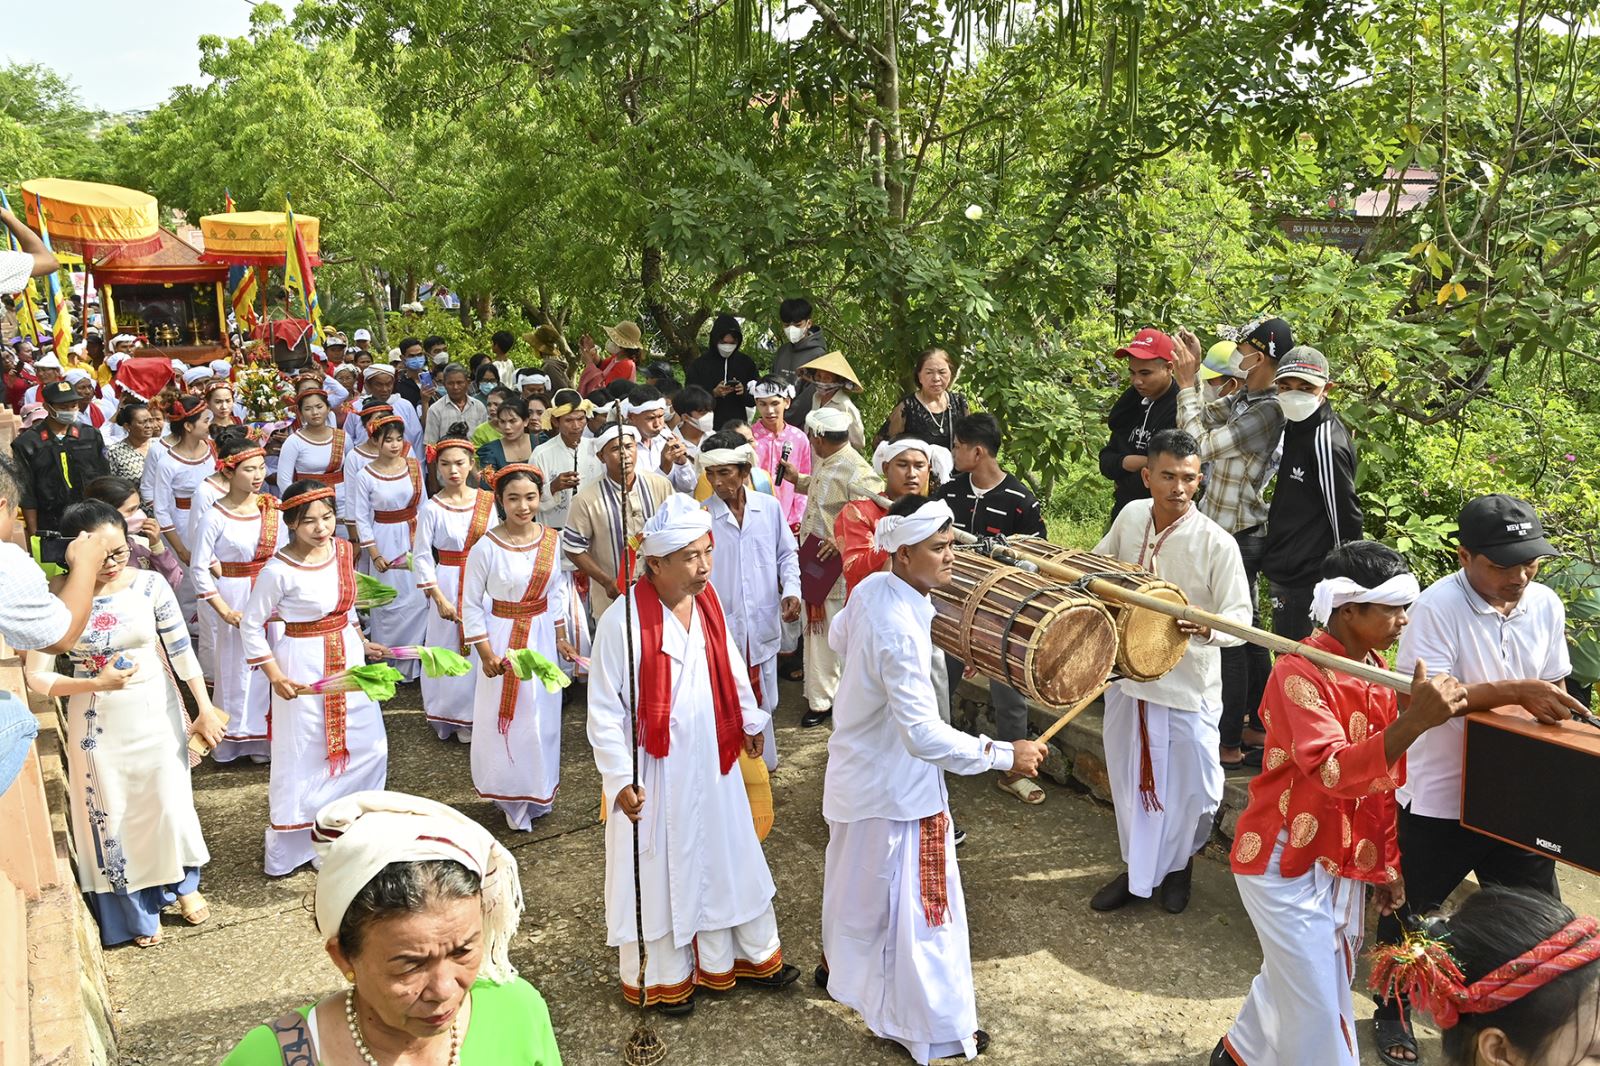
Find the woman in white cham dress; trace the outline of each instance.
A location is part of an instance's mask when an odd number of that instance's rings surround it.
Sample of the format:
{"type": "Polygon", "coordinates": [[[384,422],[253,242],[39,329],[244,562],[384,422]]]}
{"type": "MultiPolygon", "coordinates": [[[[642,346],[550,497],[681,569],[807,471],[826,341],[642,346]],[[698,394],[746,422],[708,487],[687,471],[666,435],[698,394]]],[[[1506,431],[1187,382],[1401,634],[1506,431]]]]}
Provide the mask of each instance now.
{"type": "Polygon", "coordinates": [[[512,464],[498,470],[493,491],[506,520],[472,547],[463,579],[462,622],[468,641],[476,646],[483,676],[477,683],[473,707],[472,775],[476,792],[501,808],[511,829],[531,830],[535,819],[551,811],[560,778],[561,692],[550,693],[539,680],[520,681],[503,658],[510,651],[529,647],[554,663],[577,656],[565,632],[564,598],[568,585],[560,573],[560,532],[537,522],[543,475],[530,464],[512,464]]]}
{"type": "MultiPolygon", "coordinates": [[[[496,515],[493,493],[486,489],[475,489],[467,483],[474,468],[474,448],[464,434],[452,434],[435,445],[434,471],[441,490],[427,500],[419,517],[412,555],[419,588],[431,601],[425,632],[426,645],[459,651],[469,657],[476,669],[460,677],[421,678],[421,693],[426,718],[440,738],[469,743],[472,737],[472,711],[478,661],[476,649],[465,643],[461,626],[462,576],[469,552],[494,522],[496,515]]],[[[466,428],[458,422],[451,430],[466,428]]]]}
{"type": "Polygon", "coordinates": [[[217,669],[217,642],[220,620],[215,610],[200,607],[202,578],[193,560],[194,551],[199,542],[203,519],[229,490],[230,476],[221,468],[220,457],[225,452],[237,451],[252,446],[242,426],[219,427],[213,422],[212,449],[216,469],[198,482],[190,498],[187,513],[179,518],[183,539],[190,549],[190,565],[185,569],[195,589],[197,608],[192,628],[195,638],[196,653],[207,683],[214,683],[217,669]]]}
{"type": "Polygon", "coordinates": [[[190,546],[186,538],[194,494],[200,483],[215,470],[215,452],[209,432],[214,417],[201,396],[189,394],[177,397],[169,406],[169,423],[177,441],[162,453],[154,466],[151,500],[163,536],[186,570],[185,579],[180,585],[177,594],[186,625],[190,627],[192,637],[196,635],[196,598],[190,566],[190,546]]]}
{"type": "Polygon", "coordinates": [[[379,705],[360,691],[312,695],[306,687],[322,678],[362,663],[378,649],[365,646],[357,621],[353,550],[348,542],[336,538],[334,490],[310,481],[292,484],[282,503],[282,520],[291,532],[290,543],[266,563],[247,601],[239,627],[250,666],[262,669],[273,687],[268,828],[266,832],[265,871],[270,876],[286,875],[314,858],[310,831],[317,811],[333,799],[359,791],[385,788],[388,743],[379,705]],[[283,636],[269,645],[266,622],[275,616],[283,621],[283,636]]]}
{"type": "MultiPolygon", "coordinates": [[[[242,612],[257,578],[270,558],[288,541],[275,498],[260,493],[266,477],[266,452],[250,440],[235,438],[220,447],[219,473],[227,479],[228,491],[199,517],[192,560],[201,613],[216,617],[216,670],[212,691],[214,704],[228,715],[223,742],[215,747],[212,758],[224,764],[245,756],[255,763],[268,762],[271,685],[263,673],[248,666],[240,627],[242,612]]],[[[281,637],[281,625],[269,624],[269,642],[281,637]]]]}
{"type": "Polygon", "coordinates": [[[348,516],[345,486],[345,461],[347,440],[343,430],[329,424],[330,412],[327,392],[318,386],[300,391],[295,401],[299,425],[285,440],[279,455],[276,483],[280,496],[294,481],[311,480],[335,489],[337,514],[342,522],[348,516]]]}
{"type": "MultiPolygon", "coordinates": [[[[379,458],[378,442],[370,435],[370,427],[368,434],[357,446],[346,449],[343,464],[345,493],[339,516],[340,526],[347,539],[353,544],[359,544],[360,538],[354,518],[349,509],[349,488],[361,471],[379,458]]],[[[392,416],[396,413],[390,405],[369,398],[360,411],[360,420],[367,428],[377,419],[392,416]]],[[[369,575],[373,573],[366,552],[357,552],[357,568],[359,572],[369,575]]]]}
{"type": "MultiPolygon", "coordinates": [[[[358,533],[360,548],[367,558],[373,577],[397,591],[393,600],[369,611],[369,635],[375,643],[392,647],[422,644],[425,636],[427,605],[409,560],[419,513],[426,496],[421,463],[409,456],[404,423],[397,414],[371,420],[370,431],[379,448],[379,458],[360,471],[348,486],[348,505],[358,533]]],[[[417,679],[421,667],[415,659],[392,661],[408,682],[417,679]]]]}
{"type": "Polygon", "coordinates": [[[96,499],[72,505],[63,516],[60,532],[65,536],[112,527],[120,548],[107,557],[99,572],[90,618],[70,655],[72,675],[58,674],[53,654],[29,652],[25,679],[32,690],[65,700],[71,829],[76,847],[79,884],[107,946],[133,941],[145,948],[159,941],[161,909],[177,901],[187,922],[198,924],[207,918],[207,907],[199,891],[200,867],[209,861],[191,791],[185,711],[173,676],[185,682],[199,710],[193,728],[208,745],[222,739],[222,724],[207,695],[175,595],[159,573],[129,568],[124,521],[116,510],[96,499]]]}

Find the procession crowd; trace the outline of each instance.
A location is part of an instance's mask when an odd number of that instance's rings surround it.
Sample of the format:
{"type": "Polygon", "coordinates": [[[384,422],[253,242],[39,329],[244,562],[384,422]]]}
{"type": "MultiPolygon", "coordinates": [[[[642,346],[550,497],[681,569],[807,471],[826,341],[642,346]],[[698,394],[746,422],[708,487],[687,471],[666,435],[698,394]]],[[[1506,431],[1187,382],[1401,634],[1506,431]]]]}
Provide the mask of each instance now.
{"type": "MultiPolygon", "coordinates": [[[[199,759],[260,764],[271,797],[260,865],[269,878],[316,867],[316,925],[349,988],[250,1031],[226,1063],[559,1063],[548,1011],[508,956],[523,902],[514,858],[488,829],[439,802],[386,791],[388,745],[380,696],[359,672],[381,662],[414,685],[439,742],[470,745],[472,785],[514,832],[530,832],[559,799],[562,714],[581,713],[604,786],[606,935],[626,1000],[682,1017],[703,989],[784,989],[801,975],[783,951],[766,857],[780,683],[802,685],[805,727],[831,730],[820,813],[829,828],[815,983],[920,1063],[983,1052],[956,852],[966,837],[950,808],[944,774],[988,774],[1010,800],[1037,807],[1045,745],[1030,737],[1028,701],[1002,680],[988,680],[994,738],[951,727],[951,699],[969,667],[932,644],[933,592],[950,583],[958,538],[1046,537],[1040,501],[1006,465],[1005,425],[958,392],[959,359],[934,346],[908,362],[911,385],[875,429],[853,402],[863,383],[804,298],[779,305],[770,360],[731,313],[714,318],[703,353],[685,368],[654,361],[637,323],[618,321],[566,363],[561,335],[548,326],[461,361],[439,337],[409,337],[382,354],[365,328],[300,346],[241,343],[211,364],[170,363],[130,335],[101,336],[95,304],[81,307],[85,339],[62,357],[13,335],[3,356],[5,398],[25,426],[0,466],[0,634],[25,650],[27,686],[64,702],[78,878],[105,945],[158,946],[164,909],[195,925],[210,917],[200,880],[209,857],[189,778],[199,759]],[[258,423],[239,383],[268,367],[284,401],[283,423],[258,423]],[[31,555],[10,538],[18,509],[31,555]]],[[[1188,907],[1194,857],[1211,836],[1227,772],[1253,776],[1230,858],[1264,963],[1212,1063],[1353,1066],[1358,1060],[1353,983],[1368,896],[1379,906],[1376,1047],[1386,1063],[1416,1062],[1412,1008],[1444,1025],[1446,1058],[1464,1064],[1578,1063],[1600,1054],[1600,929],[1560,905],[1553,861],[1461,827],[1462,714],[1514,704],[1550,723],[1574,713],[1562,602],[1534,578],[1553,549],[1529,505],[1504,494],[1470,500],[1459,514],[1459,570],[1423,590],[1400,553],[1363,537],[1353,439],[1333,407],[1330,362],[1280,318],[1259,317],[1206,347],[1188,330],[1143,329],[1116,352],[1129,372],[1098,461],[1116,502],[1094,556],[1177,585],[1192,606],[1234,624],[1260,624],[1264,574],[1270,628],[1321,650],[1409,675],[1411,696],[1191,621],[1178,665],[1155,680],[1114,679],[1104,694],[1104,743],[1125,870],[1085,902],[1105,913],[1148,900],[1174,914],[1188,907]],[[1446,919],[1433,914],[1470,873],[1486,888],[1446,919]]],[[[24,251],[0,254],[0,292],[53,267],[24,225],[4,215],[24,251]]]]}

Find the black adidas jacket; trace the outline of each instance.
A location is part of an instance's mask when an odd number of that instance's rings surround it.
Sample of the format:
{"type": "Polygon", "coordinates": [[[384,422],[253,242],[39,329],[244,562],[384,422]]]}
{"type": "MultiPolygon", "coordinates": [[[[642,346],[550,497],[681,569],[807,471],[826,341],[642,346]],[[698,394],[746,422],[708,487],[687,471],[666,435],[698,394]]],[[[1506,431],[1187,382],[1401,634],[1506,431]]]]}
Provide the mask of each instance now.
{"type": "Polygon", "coordinates": [[[1355,488],[1356,456],[1349,433],[1326,400],[1311,417],[1300,423],[1286,423],[1273,494],[1270,502],[1262,569],[1270,581],[1289,587],[1310,587],[1320,580],[1323,557],[1337,545],[1362,538],[1362,514],[1355,488]]]}

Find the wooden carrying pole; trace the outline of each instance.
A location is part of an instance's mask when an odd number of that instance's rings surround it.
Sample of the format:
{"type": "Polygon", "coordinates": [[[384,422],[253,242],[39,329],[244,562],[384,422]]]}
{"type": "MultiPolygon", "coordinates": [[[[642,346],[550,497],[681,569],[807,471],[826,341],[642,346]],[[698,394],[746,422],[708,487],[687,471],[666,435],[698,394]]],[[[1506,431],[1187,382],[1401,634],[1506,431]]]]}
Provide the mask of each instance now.
{"type": "MultiPolygon", "coordinates": [[[[1036,555],[1010,544],[996,543],[989,554],[998,561],[1034,570],[1077,586],[1099,599],[1155,612],[1232,635],[1280,654],[1298,654],[1319,665],[1407,695],[1411,694],[1411,678],[1406,675],[1334,654],[1247,624],[1239,623],[1196,607],[1173,603],[1132,590],[1057,561],[1036,555]]],[[[980,538],[960,528],[954,528],[958,543],[973,545],[981,544],[980,538]]],[[[872,499],[887,509],[893,503],[881,494],[871,493],[872,499]]]]}

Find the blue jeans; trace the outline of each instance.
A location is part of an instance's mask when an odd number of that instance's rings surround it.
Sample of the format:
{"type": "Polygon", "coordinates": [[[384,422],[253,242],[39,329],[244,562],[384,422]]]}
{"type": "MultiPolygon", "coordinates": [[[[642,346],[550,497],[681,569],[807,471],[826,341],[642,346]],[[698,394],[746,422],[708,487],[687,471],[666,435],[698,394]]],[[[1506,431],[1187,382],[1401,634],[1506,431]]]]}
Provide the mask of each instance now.
{"type": "MultiPolygon", "coordinates": [[[[1219,725],[1220,745],[1225,748],[1238,747],[1247,721],[1256,729],[1262,729],[1259,708],[1271,669],[1271,658],[1266,648],[1247,643],[1240,646],[1223,648],[1221,653],[1222,713],[1219,725]]],[[[1251,624],[1259,626],[1259,579],[1266,538],[1257,526],[1234,534],[1244,568],[1252,610],[1251,624]]]]}

